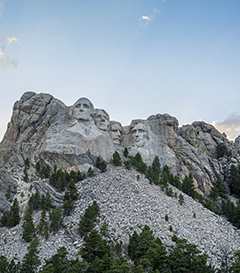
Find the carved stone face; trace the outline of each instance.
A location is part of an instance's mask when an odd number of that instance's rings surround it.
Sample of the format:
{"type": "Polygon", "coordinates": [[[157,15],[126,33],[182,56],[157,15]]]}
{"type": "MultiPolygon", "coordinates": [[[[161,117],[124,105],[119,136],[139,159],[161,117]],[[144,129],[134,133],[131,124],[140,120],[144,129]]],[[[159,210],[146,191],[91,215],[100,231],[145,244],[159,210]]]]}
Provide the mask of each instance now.
{"type": "Polygon", "coordinates": [[[147,129],[146,131],[145,127],[143,123],[139,123],[137,124],[133,127],[131,131],[133,137],[134,143],[135,145],[136,143],[136,146],[140,147],[144,146],[147,140],[147,129]]]}
{"type": "Polygon", "coordinates": [[[122,127],[120,123],[112,121],[111,123],[110,121],[110,134],[113,140],[114,145],[115,144],[118,144],[118,146],[121,142],[122,131],[122,127]]]}
{"type": "Polygon", "coordinates": [[[91,102],[86,98],[81,98],[74,104],[73,109],[73,115],[78,121],[82,121],[84,122],[88,121],[88,122],[93,120],[94,108],[91,102]]]}
{"type": "Polygon", "coordinates": [[[109,126],[109,117],[108,113],[104,110],[98,109],[96,109],[96,113],[94,117],[95,119],[95,123],[100,130],[107,131],[107,130],[109,126]]]}

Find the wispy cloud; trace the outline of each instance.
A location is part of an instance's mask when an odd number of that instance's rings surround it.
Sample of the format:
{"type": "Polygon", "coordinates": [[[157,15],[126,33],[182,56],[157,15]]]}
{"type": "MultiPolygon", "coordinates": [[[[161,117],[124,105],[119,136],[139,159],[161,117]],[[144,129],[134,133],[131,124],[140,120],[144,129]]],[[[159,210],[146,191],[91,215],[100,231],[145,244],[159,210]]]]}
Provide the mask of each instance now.
{"type": "Polygon", "coordinates": [[[18,61],[17,57],[12,57],[12,56],[9,52],[9,48],[10,44],[19,42],[19,40],[18,39],[14,37],[12,37],[5,39],[1,39],[0,42],[0,67],[4,69],[10,68],[14,68],[14,69],[18,67],[18,61]]]}
{"type": "Polygon", "coordinates": [[[140,26],[145,27],[145,28],[149,26],[149,23],[153,21],[155,18],[157,14],[161,14],[161,12],[156,8],[154,8],[149,16],[145,15],[144,15],[138,19],[140,20],[138,21],[142,21],[140,22],[140,26]]]}
{"type": "Polygon", "coordinates": [[[234,140],[239,134],[240,136],[240,116],[236,114],[231,114],[222,122],[217,121],[213,121],[212,124],[213,125],[221,132],[225,132],[227,136],[230,140],[234,140]]]}
{"type": "Polygon", "coordinates": [[[4,4],[1,0],[0,3],[0,17],[2,17],[2,11],[4,7],[4,4]]]}
{"type": "Polygon", "coordinates": [[[150,18],[147,16],[141,16],[143,17],[139,18],[139,20],[146,20],[150,21],[150,18]]]}
{"type": "Polygon", "coordinates": [[[7,43],[10,44],[16,42],[18,42],[18,39],[14,37],[10,37],[12,38],[8,38],[7,43]]]}
{"type": "Polygon", "coordinates": [[[166,0],[162,0],[163,4],[166,0]]]}

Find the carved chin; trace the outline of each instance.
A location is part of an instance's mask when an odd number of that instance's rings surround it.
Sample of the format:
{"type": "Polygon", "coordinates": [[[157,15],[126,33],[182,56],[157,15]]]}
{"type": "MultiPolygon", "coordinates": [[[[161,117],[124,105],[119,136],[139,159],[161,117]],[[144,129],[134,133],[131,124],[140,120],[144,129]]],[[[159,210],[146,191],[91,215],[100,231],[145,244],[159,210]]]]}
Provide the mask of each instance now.
{"type": "Polygon", "coordinates": [[[118,144],[118,146],[121,142],[120,139],[114,139],[113,142],[114,144],[118,144]]]}
{"type": "Polygon", "coordinates": [[[107,130],[107,125],[103,124],[99,124],[97,125],[100,130],[105,131],[107,130]]]}
{"type": "Polygon", "coordinates": [[[135,145],[138,147],[143,147],[145,144],[145,142],[141,140],[142,141],[135,141],[135,145]]]}
{"type": "Polygon", "coordinates": [[[90,121],[91,119],[92,118],[87,115],[81,114],[83,115],[78,115],[74,117],[78,120],[86,121],[90,121]]]}

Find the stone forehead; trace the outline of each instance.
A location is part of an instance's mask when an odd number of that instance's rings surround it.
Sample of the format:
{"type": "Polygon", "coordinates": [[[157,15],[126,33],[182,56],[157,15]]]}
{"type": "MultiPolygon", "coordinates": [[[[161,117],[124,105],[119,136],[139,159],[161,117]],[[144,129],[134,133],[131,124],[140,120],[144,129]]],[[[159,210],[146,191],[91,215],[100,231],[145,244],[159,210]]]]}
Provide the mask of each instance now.
{"type": "Polygon", "coordinates": [[[83,97],[79,99],[74,103],[74,107],[75,106],[80,103],[86,103],[92,108],[90,109],[94,109],[94,107],[92,103],[88,98],[83,97]]]}
{"type": "Polygon", "coordinates": [[[114,121],[110,121],[110,128],[112,129],[116,129],[120,128],[122,131],[122,126],[120,122],[114,121]]]}
{"type": "Polygon", "coordinates": [[[107,118],[109,121],[109,114],[103,109],[96,109],[96,116],[100,114],[104,114],[107,118]]]}
{"type": "Polygon", "coordinates": [[[136,123],[138,124],[134,124],[131,129],[131,130],[138,129],[142,129],[146,130],[146,127],[144,123],[136,123]]]}

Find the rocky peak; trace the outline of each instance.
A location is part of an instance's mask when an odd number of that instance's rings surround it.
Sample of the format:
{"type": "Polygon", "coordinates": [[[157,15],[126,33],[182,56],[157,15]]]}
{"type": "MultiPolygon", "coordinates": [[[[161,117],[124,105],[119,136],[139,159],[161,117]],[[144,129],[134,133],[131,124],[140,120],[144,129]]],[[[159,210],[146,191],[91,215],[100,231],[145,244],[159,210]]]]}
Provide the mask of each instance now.
{"type": "Polygon", "coordinates": [[[239,163],[239,142],[237,137],[234,145],[213,126],[202,121],[197,121],[179,128],[179,124],[177,119],[168,114],[158,114],[149,116],[146,120],[133,120],[129,126],[122,127],[120,122],[109,120],[109,115],[105,109],[95,109],[93,103],[86,98],[80,98],[71,106],[67,106],[59,100],[48,94],[37,94],[33,92],[27,92],[14,104],[12,117],[1,145],[0,166],[4,166],[7,162],[8,166],[23,166],[24,161],[27,157],[34,166],[39,158],[52,166],[57,162],[61,168],[77,167],[81,169],[94,163],[98,156],[109,163],[114,152],[118,151],[121,156],[125,147],[129,149],[129,154],[133,156],[139,152],[146,163],[150,165],[156,155],[160,158],[161,166],[168,165],[172,173],[182,179],[191,172],[194,178],[196,185],[203,193],[208,194],[211,187],[214,183],[217,176],[224,177],[231,162],[239,163]],[[216,151],[218,143],[223,143],[229,151],[225,160],[218,159],[216,151]]]}

